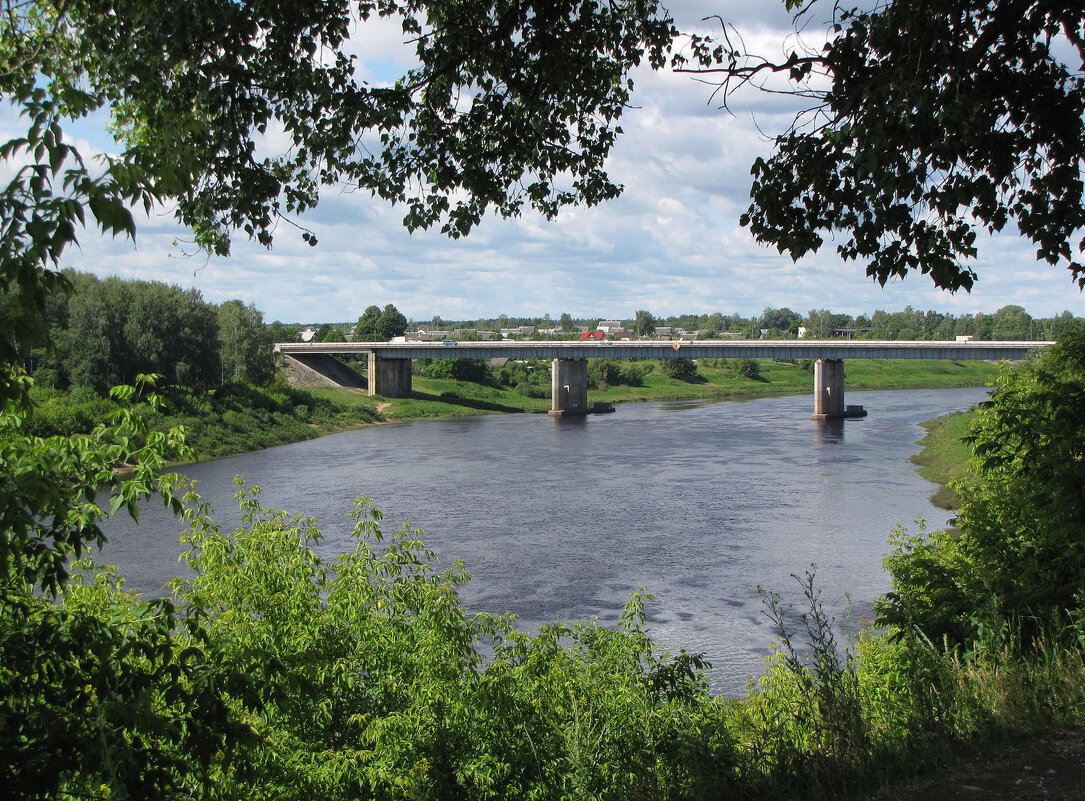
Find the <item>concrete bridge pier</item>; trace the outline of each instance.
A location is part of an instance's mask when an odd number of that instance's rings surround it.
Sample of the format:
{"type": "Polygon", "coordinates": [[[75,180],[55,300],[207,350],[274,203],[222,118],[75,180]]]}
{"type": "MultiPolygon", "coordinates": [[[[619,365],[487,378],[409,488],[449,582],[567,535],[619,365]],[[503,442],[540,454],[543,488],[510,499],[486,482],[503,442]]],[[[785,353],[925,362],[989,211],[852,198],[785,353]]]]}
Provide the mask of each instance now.
{"type": "Polygon", "coordinates": [[[552,368],[552,408],[548,414],[557,417],[587,414],[587,359],[553,359],[552,368]]]}
{"type": "Polygon", "coordinates": [[[844,401],[844,363],[842,359],[818,359],[814,366],[814,412],[810,418],[818,422],[843,419],[846,412],[844,401]]]}
{"type": "Polygon", "coordinates": [[[412,359],[380,359],[374,351],[369,351],[368,356],[368,394],[392,398],[408,397],[412,390],[412,359]]]}

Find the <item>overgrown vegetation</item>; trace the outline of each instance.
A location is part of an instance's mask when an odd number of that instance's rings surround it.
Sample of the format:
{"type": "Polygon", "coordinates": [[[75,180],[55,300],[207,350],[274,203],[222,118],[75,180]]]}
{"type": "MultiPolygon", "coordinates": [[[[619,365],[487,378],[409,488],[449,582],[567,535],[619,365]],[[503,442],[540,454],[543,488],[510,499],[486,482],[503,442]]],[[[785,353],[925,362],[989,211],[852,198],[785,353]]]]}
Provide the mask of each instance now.
{"type": "Polygon", "coordinates": [[[416,368],[419,374],[426,377],[459,381],[466,381],[484,384],[490,384],[494,382],[494,376],[488,363],[482,359],[457,359],[450,358],[444,359],[420,360],[416,368]]]}
{"type": "MultiPolygon", "coordinates": [[[[385,542],[381,515],[365,498],[355,507],[354,550],[329,562],[315,553],[322,537],[315,521],[264,508],[254,487],[240,489],[244,524],[235,532],[223,532],[194,495],[187,495],[191,577],[173,584],[178,603],[138,601],[110,569],[81,573],[63,592],[63,608],[28,596],[24,602],[64,636],[121,629],[144,639],[153,620],[159,648],[122,651],[106,664],[38,674],[32,686],[5,685],[6,711],[23,713],[18,733],[35,746],[3,750],[0,771],[10,787],[76,795],[99,791],[221,798],[308,793],[324,798],[469,798],[694,799],[859,798],[895,777],[907,775],[970,744],[1013,736],[1044,725],[1080,725],[1085,707],[1084,628],[1072,619],[1057,639],[1026,645],[1013,625],[988,630],[966,649],[941,647],[915,628],[866,631],[844,643],[822,609],[811,574],[800,580],[804,607],[797,633],[786,624],[795,618],[777,595],[766,593],[766,604],[782,636],[764,675],[741,700],[711,697],[697,655],[660,653],[645,629],[643,592],[634,594],[615,630],[588,622],[546,626],[534,637],[519,633],[510,619],[467,613],[456,591],[468,579],[457,566],[439,572],[416,530],[401,529],[385,542]],[[56,770],[38,776],[30,760],[93,737],[98,759],[55,760],[56,770]],[[46,722],[61,713],[67,724],[47,738],[46,722]],[[100,693],[130,706],[96,706],[100,693]],[[99,730],[127,735],[100,738],[99,730]]],[[[24,664],[38,653],[27,631],[17,639],[8,627],[0,638],[5,664],[24,664]]]]}
{"type": "MultiPolygon", "coordinates": [[[[380,421],[371,402],[349,405],[277,382],[263,388],[243,383],[226,384],[210,392],[176,388],[163,392],[163,403],[159,409],[144,409],[139,413],[143,422],[153,430],[164,431],[183,426],[187,445],[197,458],[213,458],[306,439],[339,427],[380,421]]],[[[41,437],[73,436],[89,433],[121,408],[116,401],[101,397],[89,389],[77,389],[67,392],[35,387],[31,392],[36,411],[25,423],[24,432],[41,437]]]]}
{"type": "Polygon", "coordinates": [[[688,382],[697,376],[697,364],[694,360],[686,358],[676,358],[660,360],[660,370],[662,374],[670,378],[688,382]]]}
{"type": "MultiPolygon", "coordinates": [[[[175,601],[144,602],[126,592],[116,573],[87,566],[52,599],[37,593],[36,568],[8,588],[1,641],[0,712],[10,724],[0,732],[0,777],[22,797],[110,793],[227,799],[262,794],[354,798],[854,798],[971,747],[1048,727],[1085,724],[1085,626],[1078,573],[1028,572],[987,546],[989,532],[970,528],[969,504],[982,504],[1056,469],[1032,458],[1008,462],[981,448],[992,432],[1027,419],[1029,436],[1072,421],[1085,371],[1085,335],[1017,371],[1008,371],[972,433],[980,484],[963,496],[961,537],[901,532],[887,561],[895,588],[879,605],[879,629],[860,627],[846,640],[822,609],[813,574],[800,578],[801,615],[771,591],[763,596],[780,638],[764,674],[740,700],[710,696],[697,654],[661,654],[645,628],[643,591],[634,594],[616,630],[588,622],[548,626],[528,637],[509,619],[467,612],[457,594],[467,577],[458,565],[440,572],[417,530],[401,529],[386,541],[381,515],[366,498],[355,507],[354,550],[330,561],[317,553],[321,538],[318,522],[264,507],[255,488],[239,489],[243,526],[227,533],[178,479],[160,487],[170,503],[184,504],[191,575],[174,583],[175,601]],[[1008,564],[1019,585],[1011,592],[994,581],[1008,564]],[[1049,604],[1020,606],[1022,592],[1049,604]],[[72,650],[52,647],[64,640],[81,643],[72,650]]],[[[1036,542],[1063,543],[1059,519],[1074,521],[1073,495],[1062,494],[1068,513],[1030,532],[1036,542]]],[[[1074,488],[1083,468],[1067,451],[1054,449],[1064,487],[1074,488]]],[[[126,418],[146,438],[145,414],[129,410],[126,418]]],[[[1051,505],[1051,496],[1019,493],[1007,497],[1051,505]]],[[[61,565],[43,562],[46,577],[61,565]]],[[[242,393],[238,406],[256,401],[242,393]]]]}
{"type": "Polygon", "coordinates": [[[967,439],[973,451],[972,467],[979,481],[954,483],[961,501],[957,520],[960,534],[921,532],[903,539],[889,561],[895,588],[880,608],[883,619],[902,627],[919,625],[930,638],[965,645],[986,629],[1012,622],[1026,639],[1063,630],[1068,618],[1079,614],[1085,594],[1085,555],[1080,544],[1085,525],[1085,327],[1069,327],[1057,347],[1016,369],[1006,368],[988,402],[981,404],[967,439]]]}
{"type": "Polygon", "coordinates": [[[605,390],[610,387],[622,386],[633,387],[642,387],[645,382],[645,376],[652,372],[654,366],[654,362],[639,362],[637,361],[603,358],[588,360],[587,371],[588,388],[605,390]]]}

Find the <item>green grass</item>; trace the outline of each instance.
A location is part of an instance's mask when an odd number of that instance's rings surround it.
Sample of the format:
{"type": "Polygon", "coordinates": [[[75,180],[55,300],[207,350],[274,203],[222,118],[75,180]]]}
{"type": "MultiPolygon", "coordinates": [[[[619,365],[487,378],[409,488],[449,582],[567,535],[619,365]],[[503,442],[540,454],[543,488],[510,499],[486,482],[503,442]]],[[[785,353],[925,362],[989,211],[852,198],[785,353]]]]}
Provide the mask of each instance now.
{"type": "MultiPolygon", "coordinates": [[[[699,365],[697,378],[690,382],[667,378],[657,368],[647,375],[641,387],[615,386],[588,390],[589,402],[602,401],[617,403],[682,400],[716,400],[786,394],[804,394],[812,392],[813,374],[798,364],[759,359],[760,374],[753,379],[738,375],[730,366],[714,367],[699,365]]],[[[373,398],[354,390],[328,388],[310,389],[314,395],[348,406],[377,404],[381,418],[392,421],[484,414],[520,412],[543,413],[551,408],[550,398],[527,398],[511,388],[500,388],[468,382],[428,378],[414,375],[412,397],[400,399],[373,398]]],[[[846,366],[846,390],[945,388],[987,385],[999,374],[996,366],[983,362],[955,362],[932,360],[851,360],[846,366]]]]}
{"type": "Polygon", "coordinates": [[[997,365],[981,361],[919,360],[856,360],[848,360],[845,365],[845,389],[881,389],[944,388],[982,386],[992,383],[1000,373],[997,365]]]}
{"type": "Polygon", "coordinates": [[[956,509],[960,505],[957,495],[947,484],[954,479],[970,476],[968,464],[972,449],[962,440],[967,433],[974,416],[974,411],[970,410],[949,415],[921,424],[928,432],[920,442],[923,447],[922,451],[911,459],[919,467],[919,473],[928,480],[941,485],[939,489],[932,497],[932,503],[939,508],[956,509]]]}

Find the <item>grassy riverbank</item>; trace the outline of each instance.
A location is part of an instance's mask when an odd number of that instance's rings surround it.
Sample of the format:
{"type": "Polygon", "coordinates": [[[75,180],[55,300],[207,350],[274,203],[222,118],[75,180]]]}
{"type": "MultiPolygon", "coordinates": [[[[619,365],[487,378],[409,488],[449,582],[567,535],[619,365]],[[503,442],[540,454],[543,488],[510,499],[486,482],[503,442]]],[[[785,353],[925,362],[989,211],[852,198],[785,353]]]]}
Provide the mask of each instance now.
{"type": "Polygon", "coordinates": [[[919,466],[919,473],[928,480],[940,485],[939,489],[932,497],[932,503],[939,508],[954,509],[960,505],[957,493],[948,485],[951,480],[970,477],[969,464],[971,453],[969,445],[963,441],[974,418],[974,409],[947,415],[921,424],[928,434],[919,442],[923,450],[912,458],[912,462],[919,466]]]}
{"type": "MultiPolygon", "coordinates": [[[[206,392],[165,389],[166,407],[159,411],[141,410],[151,428],[161,430],[181,426],[185,427],[187,443],[197,459],[216,458],[304,440],[344,428],[382,422],[371,401],[363,404],[343,404],[281,383],[268,387],[257,387],[237,382],[206,392]]],[[[26,424],[26,432],[43,437],[89,433],[119,408],[119,403],[84,390],[64,392],[46,388],[34,388],[32,395],[35,405],[33,417],[26,424]]]]}
{"type": "MultiPolygon", "coordinates": [[[[812,372],[799,363],[758,360],[758,373],[752,377],[741,375],[732,361],[718,365],[698,364],[698,376],[689,381],[669,378],[656,369],[644,376],[643,386],[610,386],[588,390],[589,402],[604,401],[619,403],[681,400],[717,400],[747,398],[784,394],[805,394],[812,391],[812,372]]],[[[324,388],[309,389],[314,395],[347,407],[370,407],[384,419],[398,422],[427,418],[515,412],[545,412],[552,406],[549,397],[529,398],[516,389],[462,381],[429,378],[414,375],[412,397],[399,399],[372,398],[356,390],[324,388]]],[[[934,360],[852,360],[846,365],[846,390],[928,389],[985,386],[999,374],[996,366],[985,362],[958,362],[934,360]]]]}
{"type": "MultiPolygon", "coordinates": [[[[548,384],[531,386],[533,398],[514,387],[414,375],[411,397],[394,399],[368,396],[362,389],[288,387],[281,379],[268,388],[233,383],[210,392],[166,391],[172,410],[152,415],[151,426],[160,429],[184,425],[188,442],[199,459],[215,458],[308,439],[347,428],[389,422],[498,413],[543,413],[551,407],[548,384]]],[[[812,372],[801,363],[759,360],[752,376],[742,375],[735,361],[702,360],[692,381],[663,376],[657,365],[643,377],[643,386],[603,386],[589,390],[589,401],[624,402],[739,399],[782,394],[811,393],[812,372]]],[[[997,375],[997,367],[986,363],[907,360],[855,361],[847,365],[846,390],[942,388],[986,385],[997,375]]],[[[118,405],[87,390],[64,392],[46,388],[34,389],[36,411],[28,431],[40,435],[87,433],[118,405]]]]}

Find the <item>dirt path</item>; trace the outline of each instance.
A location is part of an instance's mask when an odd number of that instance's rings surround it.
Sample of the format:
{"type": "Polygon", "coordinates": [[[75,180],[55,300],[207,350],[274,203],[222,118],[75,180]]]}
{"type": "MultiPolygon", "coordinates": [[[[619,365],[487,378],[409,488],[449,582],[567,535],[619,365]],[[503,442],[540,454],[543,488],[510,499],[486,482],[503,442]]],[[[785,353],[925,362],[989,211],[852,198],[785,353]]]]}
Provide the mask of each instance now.
{"type": "Polygon", "coordinates": [[[1055,731],[1021,743],[1000,747],[987,754],[961,763],[947,773],[922,779],[876,796],[877,801],[1025,801],[1085,801],[1085,730],[1055,731]]]}

